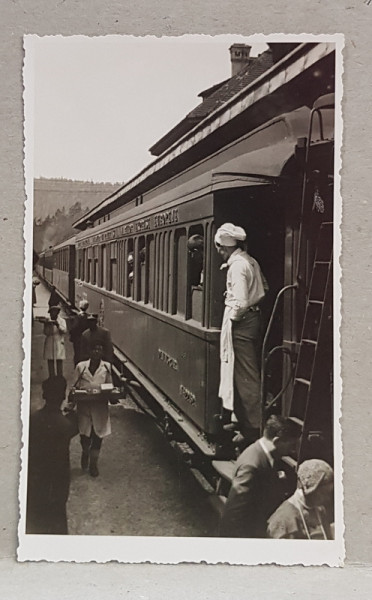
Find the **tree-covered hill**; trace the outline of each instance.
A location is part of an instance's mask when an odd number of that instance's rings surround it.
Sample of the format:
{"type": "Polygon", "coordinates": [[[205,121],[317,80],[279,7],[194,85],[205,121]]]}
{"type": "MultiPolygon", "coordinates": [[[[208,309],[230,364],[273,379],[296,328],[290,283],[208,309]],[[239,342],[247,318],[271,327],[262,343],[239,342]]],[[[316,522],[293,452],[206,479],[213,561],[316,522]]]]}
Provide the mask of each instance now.
{"type": "Polygon", "coordinates": [[[85,214],[89,210],[101,202],[116,191],[123,184],[100,183],[66,180],[68,179],[51,179],[42,178],[34,180],[34,250],[39,252],[72,236],[77,232],[72,228],[72,224],[85,214]]]}

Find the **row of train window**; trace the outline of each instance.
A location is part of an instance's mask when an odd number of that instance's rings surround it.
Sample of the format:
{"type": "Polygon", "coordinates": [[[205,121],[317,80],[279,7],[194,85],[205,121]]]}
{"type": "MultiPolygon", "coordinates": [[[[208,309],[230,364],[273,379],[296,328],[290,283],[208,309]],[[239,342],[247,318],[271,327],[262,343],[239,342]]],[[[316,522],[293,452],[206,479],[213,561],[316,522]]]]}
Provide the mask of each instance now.
{"type": "Polygon", "coordinates": [[[81,249],[77,250],[77,278],[86,282],[154,307],[165,312],[202,321],[204,248],[204,225],[196,225],[188,228],[182,228],[149,234],[81,249]]]}
{"type": "Polygon", "coordinates": [[[54,251],[53,255],[54,257],[54,268],[67,272],[69,272],[69,259],[70,255],[69,252],[69,247],[65,247],[54,251]]]}

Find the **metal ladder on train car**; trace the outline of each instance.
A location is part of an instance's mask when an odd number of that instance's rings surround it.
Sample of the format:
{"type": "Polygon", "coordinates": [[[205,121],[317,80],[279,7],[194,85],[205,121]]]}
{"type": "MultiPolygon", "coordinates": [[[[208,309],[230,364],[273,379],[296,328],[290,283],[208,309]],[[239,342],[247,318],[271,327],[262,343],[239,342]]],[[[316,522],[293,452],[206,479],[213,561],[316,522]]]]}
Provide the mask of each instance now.
{"type": "Polygon", "coordinates": [[[322,443],[325,438],[324,432],[319,427],[319,423],[326,404],[324,395],[330,392],[331,383],[329,379],[330,364],[327,360],[327,349],[333,346],[329,344],[329,338],[332,334],[332,300],[333,278],[333,222],[323,222],[320,226],[319,234],[306,305],[293,386],[289,417],[295,420],[302,429],[302,435],[299,456],[299,462],[314,455],[314,445],[318,445],[316,454],[320,454],[319,458],[327,458],[327,451],[322,447],[322,443]]]}

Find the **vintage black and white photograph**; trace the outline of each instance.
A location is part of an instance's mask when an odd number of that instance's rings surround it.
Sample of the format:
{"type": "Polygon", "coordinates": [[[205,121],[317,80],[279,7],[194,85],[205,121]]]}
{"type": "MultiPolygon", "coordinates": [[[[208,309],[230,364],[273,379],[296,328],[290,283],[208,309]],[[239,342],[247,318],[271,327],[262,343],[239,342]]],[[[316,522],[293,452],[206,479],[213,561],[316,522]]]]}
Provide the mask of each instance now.
{"type": "Polygon", "coordinates": [[[24,36],[24,69],[26,206],[25,211],[25,293],[22,421],[23,435],[18,556],[20,560],[158,562],[224,562],[234,564],[343,564],[343,538],[340,347],[340,180],[342,129],[342,35],[258,35],[247,37],[231,34],[218,36],[146,37],[118,36],[24,36]]]}

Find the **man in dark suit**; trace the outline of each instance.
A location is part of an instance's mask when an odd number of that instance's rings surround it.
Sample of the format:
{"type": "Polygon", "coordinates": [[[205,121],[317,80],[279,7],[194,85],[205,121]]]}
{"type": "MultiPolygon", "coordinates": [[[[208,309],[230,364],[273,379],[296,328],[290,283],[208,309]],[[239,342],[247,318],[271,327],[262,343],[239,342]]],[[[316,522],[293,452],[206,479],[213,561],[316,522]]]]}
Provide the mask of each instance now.
{"type": "Polygon", "coordinates": [[[265,427],[264,434],[261,438],[244,450],[237,460],[236,470],[221,520],[220,535],[226,537],[261,538],[266,537],[267,520],[284,499],[285,490],[280,476],[278,460],[283,456],[291,454],[295,450],[299,435],[298,427],[289,419],[274,415],[268,419],[265,427]]]}
{"type": "Polygon", "coordinates": [[[89,306],[89,302],[87,300],[83,300],[79,302],[79,311],[75,317],[72,324],[70,331],[70,340],[73,344],[74,350],[74,367],[82,360],[80,356],[81,350],[81,337],[83,333],[88,327],[88,315],[87,310],[89,306]]]}
{"type": "Polygon", "coordinates": [[[102,360],[112,363],[113,359],[113,346],[109,330],[98,325],[98,314],[89,314],[86,321],[88,329],[82,333],[81,337],[80,358],[79,356],[80,361],[85,361],[90,359],[92,351],[96,345],[101,345],[103,348],[103,353],[102,360]]]}

